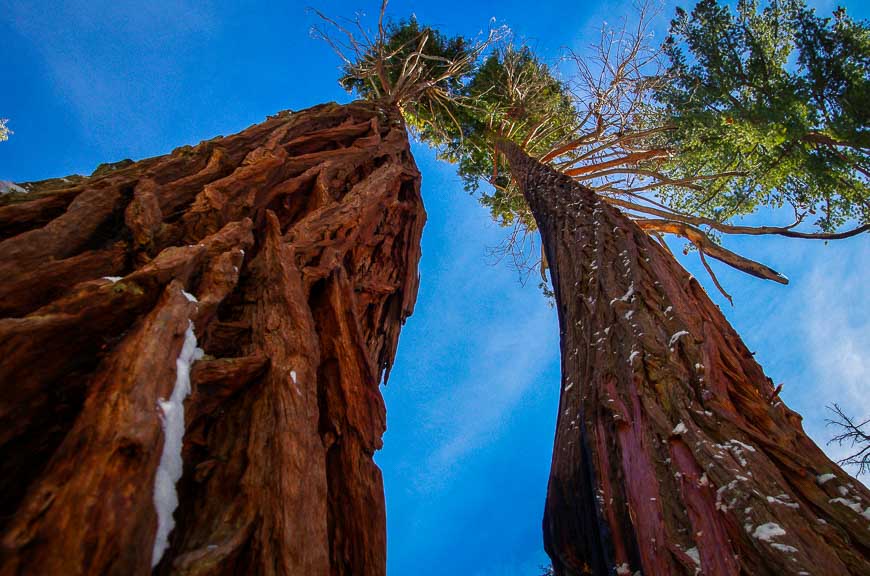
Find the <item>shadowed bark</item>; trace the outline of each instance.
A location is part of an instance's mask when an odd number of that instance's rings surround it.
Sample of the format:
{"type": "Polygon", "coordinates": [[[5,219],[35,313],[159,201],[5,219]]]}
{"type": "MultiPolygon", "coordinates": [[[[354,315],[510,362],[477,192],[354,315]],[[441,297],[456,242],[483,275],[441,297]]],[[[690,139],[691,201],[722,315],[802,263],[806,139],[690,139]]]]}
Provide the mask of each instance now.
{"type": "Polygon", "coordinates": [[[235,135],[177,149],[168,156],[102,166],[92,175],[23,184],[29,192],[0,197],[0,384],[0,517],[2,536],[1,574],[150,574],[157,519],[153,498],[154,480],[164,443],[158,399],[170,397],[176,380],[176,364],[190,321],[205,355],[191,370],[192,393],[185,402],[184,473],[177,487],[180,501],[168,547],[155,571],[162,574],[385,575],[385,514],[381,473],[372,460],[385,428],[385,409],[378,385],[394,358],[400,327],[415,305],[424,211],[419,191],[420,179],[398,111],[371,102],[343,106],[328,104],[296,113],[284,112],[235,135]]]}
{"type": "Polygon", "coordinates": [[[603,574],[692,575],[870,574],[870,492],[833,463],[802,431],[800,416],[786,407],[752,355],[695,279],[635,224],[588,189],[530,159],[507,142],[502,146],[539,226],[551,271],[561,329],[562,388],[544,522],[545,545],[557,575],[603,574]]]}

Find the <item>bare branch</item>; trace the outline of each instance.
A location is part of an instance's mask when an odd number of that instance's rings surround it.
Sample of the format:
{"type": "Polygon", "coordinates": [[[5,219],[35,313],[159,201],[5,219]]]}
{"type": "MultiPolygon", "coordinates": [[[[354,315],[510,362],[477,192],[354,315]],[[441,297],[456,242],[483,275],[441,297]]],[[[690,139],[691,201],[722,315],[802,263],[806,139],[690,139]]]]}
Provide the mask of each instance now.
{"type": "Polygon", "coordinates": [[[734,253],[715,243],[699,229],[686,223],[672,220],[654,220],[639,219],[635,222],[644,230],[662,232],[682,236],[691,242],[701,251],[716,259],[737,269],[754,276],[784,284],[788,284],[788,279],[771,268],[762,264],[734,253]]]}
{"type": "Polygon", "coordinates": [[[857,422],[843,411],[837,403],[826,407],[833,413],[832,418],[826,420],[826,426],[832,426],[840,431],[828,441],[828,445],[835,443],[842,446],[846,443],[854,452],[837,462],[841,465],[857,467],[857,476],[870,471],[870,433],[865,432],[865,428],[870,422],[870,417],[862,422],[857,422]]]}

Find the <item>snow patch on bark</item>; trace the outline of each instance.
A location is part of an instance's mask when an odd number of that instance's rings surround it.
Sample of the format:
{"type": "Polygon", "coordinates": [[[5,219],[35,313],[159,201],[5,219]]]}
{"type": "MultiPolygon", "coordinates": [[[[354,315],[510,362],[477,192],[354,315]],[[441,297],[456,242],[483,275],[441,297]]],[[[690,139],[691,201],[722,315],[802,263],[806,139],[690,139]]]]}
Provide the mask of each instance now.
{"type": "Polygon", "coordinates": [[[681,420],[677,425],[672,431],[672,435],[679,435],[684,434],[687,432],[687,428],[681,420]]]}
{"type": "Polygon", "coordinates": [[[735,439],[731,439],[730,442],[731,443],[735,445],[739,446],[751,452],[756,452],[756,451],[755,447],[739,441],[735,439]]]}
{"type": "Polygon", "coordinates": [[[181,452],[184,433],[184,399],[190,394],[190,369],[193,363],[203,356],[203,352],[197,345],[193,322],[189,321],[181,351],[176,361],[176,382],[169,400],[158,399],[164,436],[163,452],[155,475],[154,488],[154,503],[158,518],[158,525],[152,553],[152,568],[158,564],[168,546],[168,537],[175,525],[173,514],[179,503],[175,485],[182,475],[183,465],[181,452]]]}
{"type": "Polygon", "coordinates": [[[786,531],[777,524],[775,523],[766,523],[756,527],[752,535],[754,537],[763,541],[771,542],[774,537],[786,535],[786,531]]]}
{"type": "Polygon", "coordinates": [[[615,298],[610,301],[611,306],[617,302],[617,301],[628,302],[634,293],[634,283],[631,283],[626,293],[620,298],[615,298]]]}
{"type": "Polygon", "coordinates": [[[668,344],[669,348],[674,346],[674,345],[682,336],[686,336],[690,334],[688,331],[683,330],[676,333],[672,335],[670,339],[668,344]]]}
{"type": "Polygon", "coordinates": [[[781,494],[775,497],[773,496],[767,496],[766,499],[769,503],[773,504],[774,503],[778,504],[795,509],[799,509],[799,504],[794,502],[790,502],[790,497],[786,494],[781,494]]]}
{"type": "Polygon", "coordinates": [[[119,281],[124,277],[118,276],[107,276],[101,278],[112,282],[113,284],[119,281]]]}
{"type": "Polygon", "coordinates": [[[784,553],[794,553],[798,552],[798,549],[792,546],[787,545],[778,543],[771,543],[772,547],[777,550],[784,553]]]}
{"type": "Polygon", "coordinates": [[[863,516],[865,519],[870,520],[870,507],[864,509],[861,504],[857,501],[841,497],[829,499],[829,503],[838,503],[843,505],[851,509],[855,512],[863,516]]]}
{"type": "Polygon", "coordinates": [[[0,194],[13,193],[28,193],[28,190],[18,185],[13,182],[9,181],[0,180],[0,194]]]}

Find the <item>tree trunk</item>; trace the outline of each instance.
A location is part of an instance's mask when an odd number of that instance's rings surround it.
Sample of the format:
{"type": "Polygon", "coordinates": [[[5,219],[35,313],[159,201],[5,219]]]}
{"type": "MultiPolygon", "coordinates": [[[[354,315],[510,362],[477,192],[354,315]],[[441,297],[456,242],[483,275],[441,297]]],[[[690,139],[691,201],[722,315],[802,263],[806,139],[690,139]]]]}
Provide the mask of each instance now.
{"type": "Polygon", "coordinates": [[[544,521],[544,540],[557,575],[603,574],[692,575],[870,574],[870,493],[833,463],[802,431],[800,416],[786,407],[752,355],[695,279],[679,266],[674,257],[617,210],[572,180],[528,158],[516,147],[505,145],[511,168],[537,220],[552,276],[561,329],[562,387],[544,521]]]}
{"type": "Polygon", "coordinates": [[[0,383],[0,498],[3,548],[0,575],[148,574],[154,569],[160,574],[385,575],[385,513],[381,473],[372,460],[385,428],[385,409],[378,385],[393,360],[401,325],[414,308],[424,213],[419,189],[420,179],[398,111],[369,102],[342,106],[330,104],[295,113],[284,112],[229,138],[220,137],[155,158],[102,166],[92,175],[24,184],[29,193],[6,195],[0,208],[0,313],[0,383]],[[173,459],[183,461],[175,520],[165,552],[156,536],[159,516],[165,534],[172,509],[173,459]],[[183,404],[183,449],[172,433],[191,360],[191,394],[183,404]]]}

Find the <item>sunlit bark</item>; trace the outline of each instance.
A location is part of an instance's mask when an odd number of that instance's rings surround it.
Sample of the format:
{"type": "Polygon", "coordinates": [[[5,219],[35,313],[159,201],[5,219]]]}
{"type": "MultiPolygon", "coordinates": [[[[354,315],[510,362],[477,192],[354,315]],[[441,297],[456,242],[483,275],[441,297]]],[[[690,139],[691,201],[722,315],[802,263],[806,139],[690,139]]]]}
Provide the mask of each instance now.
{"type": "Polygon", "coordinates": [[[170,397],[176,378],[176,362],[190,322],[205,356],[192,365],[192,393],[185,402],[184,473],[178,485],[176,524],[156,571],[163,574],[385,575],[385,513],[381,475],[371,456],[381,447],[386,415],[378,387],[394,356],[401,325],[414,307],[424,212],[419,191],[420,179],[398,111],[371,103],[324,105],[296,113],[284,112],[238,134],[175,150],[171,155],[101,167],[94,175],[24,184],[29,194],[6,195],[0,208],[0,272],[2,287],[0,330],[0,491],[3,575],[149,574],[157,520],[152,490],[165,439],[157,400],[170,397]]]}

